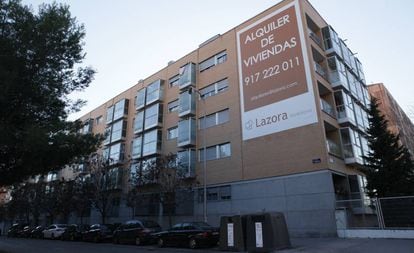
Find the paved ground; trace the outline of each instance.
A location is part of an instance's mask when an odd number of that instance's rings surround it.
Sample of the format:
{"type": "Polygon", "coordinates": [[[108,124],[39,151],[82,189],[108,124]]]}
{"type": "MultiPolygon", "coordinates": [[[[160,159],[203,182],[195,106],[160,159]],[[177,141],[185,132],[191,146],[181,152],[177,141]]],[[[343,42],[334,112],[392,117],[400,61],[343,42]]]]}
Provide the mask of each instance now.
{"type": "Polygon", "coordinates": [[[328,238],[304,238],[300,239],[291,239],[293,248],[276,252],[289,253],[359,253],[414,253],[414,240],[392,239],[350,239],[328,238]]]}
{"type": "MultiPolygon", "coordinates": [[[[45,240],[24,239],[0,237],[0,253],[43,253],[47,252],[54,253],[92,253],[96,252],[101,253],[146,253],[150,252],[159,253],[193,253],[214,253],[221,252],[216,249],[200,249],[194,250],[179,248],[164,248],[160,249],[153,246],[140,247],[132,245],[117,245],[109,243],[102,243],[98,244],[81,242],[73,242],[45,240]]],[[[291,240],[293,248],[282,250],[276,252],[287,253],[414,253],[414,240],[380,239],[350,239],[328,238],[314,238],[300,239],[296,238],[291,240]]]]}

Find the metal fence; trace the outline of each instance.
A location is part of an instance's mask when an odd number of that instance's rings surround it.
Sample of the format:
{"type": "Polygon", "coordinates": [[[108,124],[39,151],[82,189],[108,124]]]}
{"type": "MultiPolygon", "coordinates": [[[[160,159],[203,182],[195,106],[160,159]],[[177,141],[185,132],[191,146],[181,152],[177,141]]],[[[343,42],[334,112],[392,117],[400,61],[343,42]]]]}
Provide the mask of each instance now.
{"type": "Polygon", "coordinates": [[[414,196],[406,196],[402,197],[372,198],[356,198],[336,201],[336,207],[337,211],[341,211],[346,218],[346,226],[349,228],[368,228],[391,229],[414,229],[414,196]]]}

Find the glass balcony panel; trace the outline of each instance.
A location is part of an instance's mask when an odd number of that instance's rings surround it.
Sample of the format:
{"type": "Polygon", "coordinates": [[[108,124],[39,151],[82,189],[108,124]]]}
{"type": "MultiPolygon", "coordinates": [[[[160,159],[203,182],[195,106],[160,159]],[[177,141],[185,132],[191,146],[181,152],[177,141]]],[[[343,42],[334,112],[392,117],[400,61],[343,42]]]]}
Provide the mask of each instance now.
{"type": "Polygon", "coordinates": [[[320,100],[321,104],[321,107],[324,112],[328,114],[332,117],[336,118],[336,112],[333,106],[330,104],[325,100],[321,98],[320,100]]]}
{"type": "Polygon", "coordinates": [[[191,118],[183,120],[182,120],[178,122],[178,132],[177,143],[178,147],[181,147],[191,145],[195,145],[195,130],[196,132],[195,126],[195,119],[191,118]]]}
{"type": "Polygon", "coordinates": [[[195,85],[196,81],[196,73],[195,68],[196,68],[195,64],[190,62],[186,65],[180,68],[179,77],[179,85],[180,89],[186,88],[187,87],[191,85],[195,85]]]}
{"type": "Polygon", "coordinates": [[[144,111],[141,111],[137,113],[135,118],[134,121],[134,132],[135,134],[139,133],[143,131],[144,115],[144,111]]]}
{"type": "Polygon", "coordinates": [[[127,99],[122,99],[122,100],[116,103],[114,107],[114,112],[113,119],[114,121],[119,119],[123,117],[128,114],[128,108],[129,100],[127,99]]]}
{"type": "Polygon", "coordinates": [[[114,110],[114,106],[110,106],[112,107],[107,108],[106,115],[106,123],[108,124],[112,122],[113,120],[114,110]]]}
{"type": "Polygon", "coordinates": [[[178,168],[182,171],[178,174],[184,177],[193,177],[195,174],[195,162],[196,164],[195,150],[191,149],[187,149],[189,150],[180,151],[177,153],[178,163],[178,168]]]}
{"type": "Polygon", "coordinates": [[[196,93],[194,92],[190,93],[189,91],[184,91],[186,92],[181,93],[179,97],[179,117],[181,117],[189,115],[194,115],[195,113],[195,109],[196,105],[195,100],[196,102],[196,93]]]}
{"type": "Polygon", "coordinates": [[[155,104],[150,107],[146,108],[145,113],[145,121],[144,126],[145,130],[147,130],[157,126],[161,124],[162,122],[162,106],[159,104],[155,104]]]}
{"type": "Polygon", "coordinates": [[[146,105],[152,104],[154,102],[162,100],[163,94],[163,80],[158,80],[152,83],[147,86],[146,97],[146,105]]]}
{"type": "Polygon", "coordinates": [[[133,140],[132,147],[131,157],[134,159],[137,159],[141,157],[142,155],[142,136],[138,137],[133,140]]]}
{"type": "Polygon", "coordinates": [[[144,107],[145,106],[146,98],[146,88],[144,88],[140,90],[137,93],[137,95],[135,101],[135,106],[137,110],[138,110],[144,107]]]}
{"type": "Polygon", "coordinates": [[[316,62],[314,62],[315,71],[321,76],[326,79],[327,79],[326,71],[325,70],[321,65],[316,62]]]}
{"type": "Polygon", "coordinates": [[[335,141],[328,139],[326,141],[328,152],[332,154],[337,156],[342,157],[342,151],[340,145],[335,142],[335,141]]]}

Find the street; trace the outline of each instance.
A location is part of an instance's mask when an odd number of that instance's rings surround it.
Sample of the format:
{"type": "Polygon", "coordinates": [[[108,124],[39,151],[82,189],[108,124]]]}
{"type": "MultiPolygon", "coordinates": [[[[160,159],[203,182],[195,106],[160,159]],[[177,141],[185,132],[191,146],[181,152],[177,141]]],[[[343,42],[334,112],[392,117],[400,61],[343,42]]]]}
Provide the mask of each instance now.
{"type": "Polygon", "coordinates": [[[182,248],[159,248],[155,245],[149,246],[120,245],[109,243],[99,243],[75,242],[56,240],[43,240],[37,239],[15,238],[10,238],[2,236],[0,238],[0,253],[43,253],[47,252],[54,253],[95,253],[93,252],[102,253],[134,253],[147,252],[162,253],[177,252],[175,253],[184,252],[190,252],[211,253],[219,251],[208,249],[203,249],[193,250],[182,248]]]}
{"type": "MultiPolygon", "coordinates": [[[[12,238],[8,238],[4,236],[0,238],[0,253],[43,253],[47,252],[54,253],[92,253],[96,252],[101,253],[141,253],[145,252],[164,253],[198,253],[213,253],[222,252],[217,249],[200,249],[192,250],[184,248],[159,248],[155,246],[118,245],[110,243],[100,243],[72,242],[56,240],[45,240],[12,238]]],[[[398,239],[351,239],[329,238],[292,238],[292,248],[278,251],[278,253],[369,253],[414,253],[414,240],[398,239]]]]}

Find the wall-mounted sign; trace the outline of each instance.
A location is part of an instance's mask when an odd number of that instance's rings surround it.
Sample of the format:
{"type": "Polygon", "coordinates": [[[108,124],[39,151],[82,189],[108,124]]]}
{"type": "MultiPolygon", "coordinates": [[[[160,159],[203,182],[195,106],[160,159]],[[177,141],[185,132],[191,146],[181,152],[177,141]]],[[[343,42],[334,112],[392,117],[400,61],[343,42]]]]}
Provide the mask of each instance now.
{"type": "Polygon", "coordinates": [[[241,100],[243,139],[246,140],[317,122],[317,117],[307,53],[298,2],[294,2],[270,14],[237,32],[238,60],[241,100]]]}

